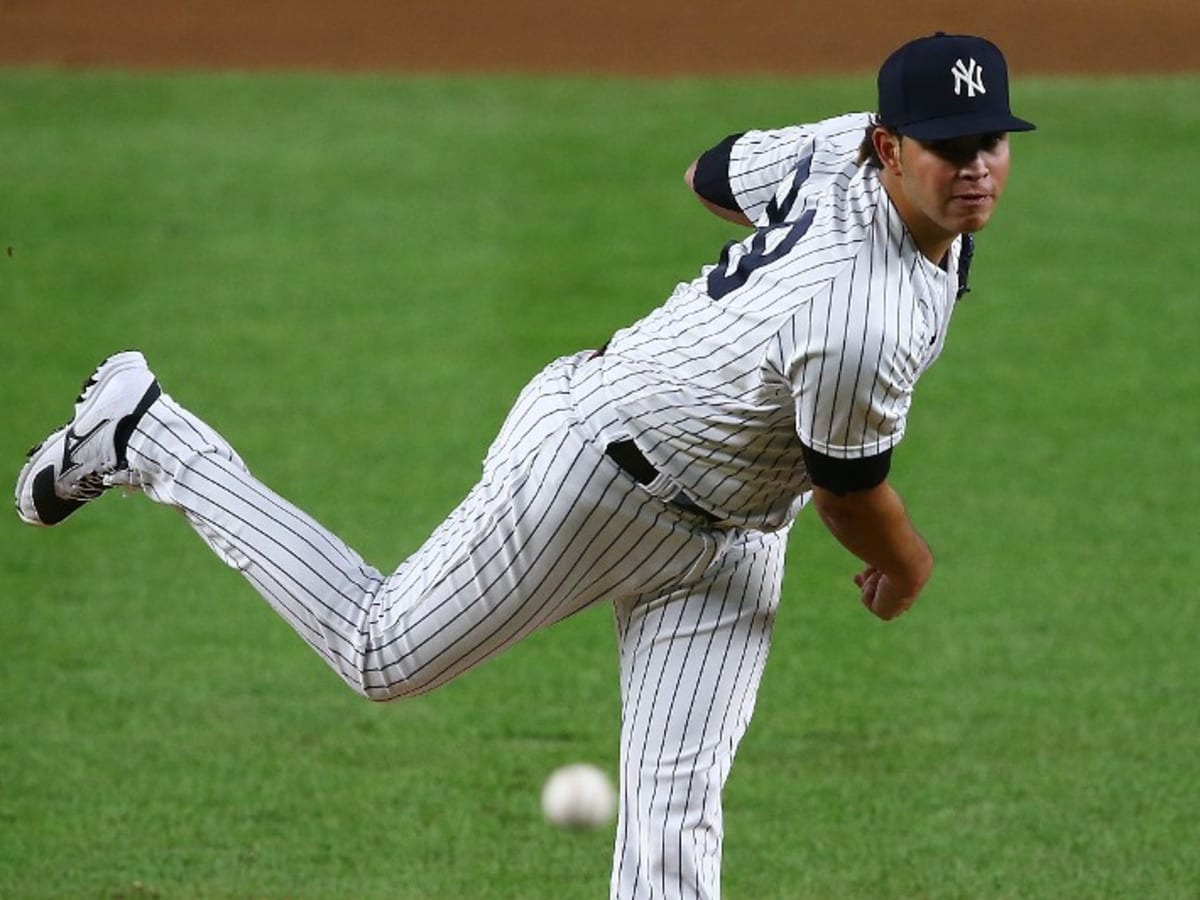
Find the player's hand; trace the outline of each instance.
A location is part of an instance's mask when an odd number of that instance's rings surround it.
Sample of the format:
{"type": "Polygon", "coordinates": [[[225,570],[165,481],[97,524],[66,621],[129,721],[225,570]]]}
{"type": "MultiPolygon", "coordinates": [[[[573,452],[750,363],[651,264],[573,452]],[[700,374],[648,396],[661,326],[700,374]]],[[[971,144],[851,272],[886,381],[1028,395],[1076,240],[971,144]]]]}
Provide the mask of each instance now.
{"type": "Polygon", "coordinates": [[[860,588],[862,604],[872,613],[883,620],[887,621],[895,618],[910,608],[917,598],[916,592],[902,590],[877,568],[869,566],[854,577],[854,583],[860,588]]]}

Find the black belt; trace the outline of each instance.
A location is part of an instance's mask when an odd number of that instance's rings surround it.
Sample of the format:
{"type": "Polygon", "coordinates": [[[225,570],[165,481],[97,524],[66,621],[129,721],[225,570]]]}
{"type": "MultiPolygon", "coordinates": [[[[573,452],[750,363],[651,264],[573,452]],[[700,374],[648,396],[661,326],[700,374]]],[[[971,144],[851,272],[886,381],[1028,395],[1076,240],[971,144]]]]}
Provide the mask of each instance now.
{"type": "MultiPolygon", "coordinates": [[[[605,452],[620,468],[632,477],[640,484],[645,485],[654,481],[661,474],[641,452],[633,441],[625,440],[612,443],[607,446],[605,452]]],[[[684,492],[680,490],[675,496],[665,500],[670,504],[697,515],[715,523],[720,519],[701,507],[684,492]]],[[[606,342],[592,352],[591,360],[604,356],[610,342],[606,342]]]]}
{"type": "MultiPolygon", "coordinates": [[[[633,441],[625,440],[612,443],[607,446],[605,452],[618,466],[642,485],[650,484],[661,474],[642,453],[633,441]]],[[[717,517],[701,507],[684,492],[680,491],[665,502],[694,514],[701,516],[711,522],[720,521],[717,517]]]]}

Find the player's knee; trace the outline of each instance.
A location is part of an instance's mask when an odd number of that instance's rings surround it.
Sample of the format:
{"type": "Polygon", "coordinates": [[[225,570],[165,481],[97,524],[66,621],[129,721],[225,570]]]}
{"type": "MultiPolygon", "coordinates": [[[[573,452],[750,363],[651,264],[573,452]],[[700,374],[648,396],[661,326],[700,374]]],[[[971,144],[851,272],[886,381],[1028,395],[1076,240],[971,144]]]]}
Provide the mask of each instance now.
{"type": "Polygon", "coordinates": [[[379,703],[391,701],[404,695],[403,683],[390,682],[380,677],[380,672],[361,664],[357,666],[341,666],[337,670],[345,685],[361,697],[379,703]]]}
{"type": "Polygon", "coordinates": [[[368,685],[357,688],[357,692],[362,696],[368,700],[378,703],[388,702],[392,700],[397,699],[397,695],[389,688],[382,686],[373,687],[368,685]]]}
{"type": "Polygon", "coordinates": [[[383,703],[406,698],[429,692],[441,683],[423,676],[419,673],[398,672],[394,669],[379,670],[364,667],[355,678],[346,678],[349,686],[362,696],[373,702],[383,703]]]}
{"type": "Polygon", "coordinates": [[[357,682],[351,682],[350,686],[359,694],[371,702],[382,703],[397,700],[418,693],[405,681],[394,681],[382,680],[378,677],[379,673],[370,673],[364,672],[357,682]]]}
{"type": "Polygon", "coordinates": [[[383,686],[371,686],[355,688],[360,695],[373,702],[381,703],[410,698],[430,691],[439,685],[434,684],[417,686],[406,684],[383,686]]]}

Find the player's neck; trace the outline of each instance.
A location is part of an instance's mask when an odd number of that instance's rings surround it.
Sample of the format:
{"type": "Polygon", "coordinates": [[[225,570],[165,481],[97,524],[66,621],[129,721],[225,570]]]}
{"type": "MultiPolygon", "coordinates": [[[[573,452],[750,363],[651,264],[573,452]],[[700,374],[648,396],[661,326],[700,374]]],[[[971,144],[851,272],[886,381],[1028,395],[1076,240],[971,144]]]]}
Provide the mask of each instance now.
{"type": "Polygon", "coordinates": [[[958,235],[940,226],[918,208],[908,197],[898,179],[885,170],[880,175],[880,179],[919,252],[934,264],[941,265],[958,235]]]}

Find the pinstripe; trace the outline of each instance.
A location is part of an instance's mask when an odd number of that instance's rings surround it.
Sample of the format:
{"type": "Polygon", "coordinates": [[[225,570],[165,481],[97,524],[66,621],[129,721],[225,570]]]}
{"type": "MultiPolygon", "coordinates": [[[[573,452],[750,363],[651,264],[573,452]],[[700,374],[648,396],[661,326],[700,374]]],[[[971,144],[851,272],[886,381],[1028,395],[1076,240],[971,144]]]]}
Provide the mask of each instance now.
{"type": "Polygon", "coordinates": [[[637,602],[616,605],[622,679],[622,774],[626,784],[614,856],[612,897],[637,899],[657,897],[718,897],[721,829],[720,792],[753,709],[754,698],[765,661],[778,593],[786,535],[733,531],[717,565],[693,586],[657,598],[653,603],[637,602]]]}
{"type": "MultiPolygon", "coordinates": [[[[693,652],[700,630],[685,627],[682,620],[685,610],[681,604],[681,618],[676,624],[669,639],[674,651],[670,669],[664,669],[662,677],[673,676],[673,682],[664,720],[670,724],[677,716],[676,711],[682,685],[688,680],[688,668],[693,659],[693,652]]],[[[681,747],[672,747],[668,753],[669,729],[663,728],[660,733],[660,742],[657,753],[656,767],[661,770],[670,769],[670,776],[667,786],[666,808],[671,808],[676,782],[679,777],[681,759],[685,750],[681,747]]],[[[681,861],[686,823],[662,828],[662,858],[667,860],[667,844],[670,837],[678,843],[678,856],[681,861]]],[[[679,894],[683,892],[684,868],[681,863],[675,867],[679,894]]],[[[651,805],[655,803],[662,782],[655,779],[651,794],[651,805]]],[[[712,587],[703,595],[705,604],[711,604],[714,600],[712,587]]],[[[667,873],[665,865],[661,873],[663,880],[663,895],[667,895],[667,873]]],[[[690,706],[685,713],[682,730],[686,734],[690,713],[690,706]]],[[[690,764],[685,770],[689,777],[694,770],[690,764]]],[[[726,598],[721,596],[718,601],[723,608],[726,598]]],[[[699,766],[699,771],[703,772],[705,767],[699,766]]]]}
{"type": "MultiPolygon", "coordinates": [[[[204,449],[223,444],[223,439],[196,419],[191,417],[182,417],[174,420],[178,430],[174,435],[178,440],[180,446],[184,447],[192,454],[199,455],[204,449]]],[[[266,492],[259,492],[256,496],[256,505],[273,509],[276,514],[303,522],[307,517],[289,504],[274,503],[270,494],[266,492]]],[[[245,468],[240,460],[231,451],[208,454],[207,458],[221,467],[227,473],[236,468],[245,468]]],[[[337,555],[343,553],[344,549],[339,542],[327,535],[316,533],[317,538],[324,538],[323,542],[328,549],[337,555]]],[[[378,572],[361,564],[358,571],[369,580],[377,582],[381,579],[378,572]]],[[[156,421],[155,411],[151,409],[147,415],[147,421],[156,421]]],[[[287,527],[282,519],[275,519],[281,527],[287,527]]]]}
{"type": "MultiPolygon", "coordinates": [[[[746,730],[752,713],[757,678],[761,676],[771,639],[772,627],[761,628],[755,623],[751,623],[746,639],[736,640],[732,634],[727,646],[726,657],[732,648],[737,647],[739,654],[733,682],[742,693],[739,699],[726,705],[721,718],[720,726],[714,739],[717,746],[725,748],[726,767],[722,775],[722,781],[727,774],[740,737],[746,730]],[[746,661],[752,645],[754,650],[750,671],[752,675],[748,678],[744,675],[746,661]],[[736,733],[728,733],[730,715],[736,711],[736,733]]],[[[766,548],[768,557],[760,567],[761,579],[752,588],[749,579],[743,597],[743,605],[749,600],[760,603],[762,598],[778,597],[779,587],[778,579],[783,571],[782,541],[777,538],[775,546],[766,548]],[[776,578],[774,584],[769,583],[772,575],[776,578]]],[[[719,877],[720,837],[706,832],[694,850],[710,869],[709,880],[716,884],[719,877]]],[[[711,783],[706,783],[701,805],[706,807],[720,796],[710,797],[711,783]]],[[[774,613],[756,610],[754,616],[770,618],[774,613]]],[[[709,706],[709,717],[716,704],[716,694],[709,706]]],[[[705,731],[709,731],[709,723],[706,718],[705,731]]],[[[724,672],[726,658],[721,665],[724,672]]]]}
{"type": "MultiPolygon", "coordinates": [[[[443,629],[452,628],[456,642],[463,641],[476,633],[481,634],[476,643],[454,655],[454,643],[440,644],[430,658],[445,664],[431,680],[440,684],[450,672],[462,670],[493,652],[492,645],[500,635],[506,644],[527,633],[536,625],[545,624],[558,618],[565,607],[577,603],[577,598],[570,593],[555,590],[556,584],[548,573],[544,579],[539,575],[535,589],[524,593],[507,617],[502,613],[480,619],[477,607],[466,608],[449,619],[438,617],[439,628],[430,633],[411,627],[396,628],[397,640],[402,638],[414,646],[406,653],[396,653],[390,657],[390,664],[397,665],[404,662],[412,653],[426,652],[443,629]],[[514,626],[512,618],[522,614],[528,616],[524,622],[514,626]],[[475,622],[470,629],[461,623],[467,617],[475,622]],[[545,608],[554,600],[560,604],[551,612],[545,608]]],[[[628,525],[625,531],[613,535],[609,544],[618,551],[609,554],[613,560],[605,571],[615,572],[618,560],[625,558],[627,546],[640,542],[648,529],[628,525]]],[[[519,594],[525,586],[523,581],[518,581],[495,601],[495,610],[504,610],[509,599],[519,594]]],[[[568,542],[560,560],[577,557],[577,541],[568,542]]],[[[526,546],[539,543],[535,533],[520,540],[526,546]]],[[[490,597],[489,591],[497,582],[493,582],[478,592],[481,597],[490,597]]],[[[530,572],[537,571],[538,559],[534,559],[525,569],[530,572]]],[[[412,679],[420,673],[420,666],[415,666],[406,677],[412,679]]],[[[397,593],[404,593],[405,583],[401,580],[396,586],[397,593]]],[[[589,602],[597,598],[590,592],[585,595],[589,602]]],[[[669,564],[676,560],[669,555],[664,562],[669,564]]],[[[553,546],[553,537],[544,546],[553,546]]],[[[563,575],[570,575],[569,567],[563,575]]]]}
{"type": "MultiPolygon", "coordinates": [[[[509,635],[511,640],[529,633],[533,628],[560,618],[558,611],[575,603],[581,594],[592,602],[597,599],[595,585],[605,575],[615,574],[626,555],[625,548],[643,538],[644,526],[628,525],[626,531],[611,535],[600,554],[612,560],[595,577],[590,591],[567,590],[551,571],[537,577],[534,589],[528,589],[524,578],[511,582],[507,591],[499,592],[494,605],[498,611],[512,605],[510,612],[477,620],[468,630],[459,623],[466,616],[476,619],[478,611],[465,608],[450,617],[437,615],[438,629],[427,636],[413,626],[405,626],[401,634],[407,639],[416,635],[415,646],[407,653],[399,653],[389,659],[394,666],[402,663],[412,654],[427,646],[445,630],[454,630],[457,642],[462,642],[478,633],[477,641],[448,662],[432,679],[441,684],[448,673],[468,667],[466,660],[479,661],[490,653],[489,646],[499,634],[509,635]],[[509,599],[520,594],[522,599],[516,604],[508,604],[509,599]],[[513,623],[517,616],[524,616],[524,621],[513,623]]],[[[589,537],[584,531],[572,535],[564,550],[554,562],[556,567],[563,570],[558,578],[579,577],[586,573],[574,569],[574,559],[589,542],[589,537]]],[[[543,551],[521,565],[524,575],[537,571],[546,549],[557,545],[558,534],[542,540],[535,530],[530,536],[520,538],[520,544],[527,547],[542,546],[543,551]]],[[[479,590],[479,595],[490,598],[499,585],[507,583],[503,577],[517,560],[515,556],[506,569],[479,590]]],[[[444,662],[451,651],[451,646],[439,649],[434,659],[444,662]]],[[[647,546],[656,555],[663,541],[661,537],[656,543],[647,546]]],[[[495,545],[495,538],[489,535],[485,540],[488,545],[495,545]]],[[[398,593],[405,593],[402,582],[395,587],[398,593]]],[[[664,564],[675,562],[669,555],[664,564]]],[[[512,539],[500,538],[511,546],[512,539]]]]}
{"type": "MultiPolygon", "coordinates": [[[[181,492],[190,493],[213,510],[212,515],[197,514],[211,525],[218,528],[230,538],[229,524],[245,526],[257,540],[271,544],[277,558],[287,558],[280,566],[282,573],[295,572],[297,567],[311,574],[342,600],[352,604],[358,595],[369,589],[366,585],[355,583],[350,576],[356,566],[352,556],[336,559],[314,544],[310,536],[320,532],[304,532],[297,527],[286,525],[259,505],[262,500],[261,494],[255,496],[236,490],[244,481],[234,480],[231,472],[210,464],[204,456],[200,456],[197,463],[180,463],[179,471],[185,475],[176,482],[181,492]],[[204,485],[204,494],[192,490],[188,484],[204,485]],[[284,537],[295,538],[296,544],[286,543],[284,537]],[[338,581],[349,582],[349,589],[338,581]]],[[[334,605],[326,605],[325,610],[332,614],[338,613],[334,605]]],[[[374,578],[370,583],[376,584],[382,579],[374,578]]]]}
{"type": "MultiPolygon", "coordinates": [[[[688,699],[687,711],[682,730],[687,733],[700,698],[701,680],[695,677],[691,682],[691,695],[688,699]]],[[[700,660],[709,660],[717,658],[713,651],[718,632],[714,630],[708,632],[708,643],[700,652],[700,660]]],[[[673,760],[673,776],[667,802],[669,806],[673,799],[681,766],[682,753],[673,760]]],[[[689,774],[684,805],[685,810],[692,808],[691,799],[693,779],[689,776],[697,770],[692,763],[684,770],[689,774]]],[[[671,699],[672,711],[681,691],[688,683],[684,676],[684,669],[682,666],[671,699]]],[[[691,656],[696,640],[702,632],[694,629],[687,639],[684,667],[691,656]]],[[[717,613],[718,622],[724,616],[725,608],[731,601],[731,596],[727,593],[722,595],[717,613]]],[[[677,835],[678,845],[677,855],[682,858],[684,854],[685,830],[681,827],[677,835]]],[[[681,897],[686,892],[682,865],[679,871],[676,895],[681,897]]],[[[690,836],[692,844],[691,852],[696,855],[700,837],[694,833],[690,836]]],[[[720,657],[721,661],[715,681],[719,683],[725,655],[728,651],[728,645],[720,657]]],[[[711,706],[716,700],[715,692],[710,698],[707,713],[711,713],[711,706]]],[[[701,732],[708,735],[707,714],[701,732]]],[[[700,772],[706,771],[701,767],[700,772]]]]}
{"type": "MultiPolygon", "coordinates": [[[[502,566],[481,589],[481,593],[486,593],[505,583],[504,578],[518,561],[513,558],[503,561],[505,548],[519,531],[526,515],[530,513],[533,507],[524,507],[508,531],[502,531],[500,522],[482,510],[466,529],[467,535],[453,530],[437,543],[438,556],[447,546],[466,547],[461,557],[448,571],[440,574],[435,584],[454,582],[466,569],[466,577],[477,576],[478,572],[486,571],[498,557],[502,559],[502,566]]],[[[420,627],[429,619],[436,619],[439,629],[430,636],[435,638],[442,629],[450,629],[459,617],[467,614],[465,609],[447,618],[439,607],[432,607],[420,617],[414,617],[409,624],[410,628],[420,627]]],[[[530,562],[534,568],[551,543],[548,539],[530,562]]],[[[549,512],[548,508],[542,511],[542,517],[529,531],[535,536],[549,512]]],[[[404,594],[405,583],[398,579],[388,589],[404,594]]],[[[383,643],[377,650],[386,650],[391,645],[383,643]]],[[[578,500],[577,495],[568,505],[573,508],[578,500]]],[[[408,568],[417,569],[416,564],[405,564],[408,568]]],[[[513,483],[520,489],[522,479],[513,483]]],[[[445,602],[452,602],[452,593],[445,602]]],[[[513,586],[512,590],[519,588],[519,584],[513,586]]],[[[396,661],[403,662],[403,655],[396,661]]]]}
{"type": "MultiPolygon", "coordinates": [[[[292,561],[280,567],[286,573],[297,565],[322,581],[329,589],[348,601],[382,580],[378,574],[366,569],[355,554],[329,555],[335,545],[326,543],[325,550],[311,539],[324,537],[324,532],[303,529],[303,514],[271,499],[269,494],[251,490],[237,491],[248,483],[236,478],[237,470],[219,457],[198,452],[194,446],[183,443],[191,455],[187,458],[171,451],[147,432],[144,423],[138,433],[146,438],[141,451],[135,451],[143,461],[162,468],[168,458],[187,476],[176,481],[177,490],[193,492],[189,485],[203,485],[203,501],[221,514],[219,518],[207,518],[208,524],[216,527],[222,522],[231,522],[249,529],[259,538],[275,545],[280,554],[292,561]],[[349,592],[336,584],[338,580],[348,581],[353,590],[349,592]],[[146,444],[159,450],[156,458],[145,452],[146,444]],[[286,536],[294,538],[300,546],[290,546],[282,540],[286,536]],[[356,582],[353,577],[356,572],[364,576],[364,582],[356,582]],[[279,513],[287,514],[291,521],[289,525],[279,513]],[[221,493],[226,496],[225,502],[216,499],[221,493]],[[239,514],[238,510],[251,511],[251,515],[239,514]]],[[[167,430],[170,436],[179,439],[179,433],[167,430]]],[[[154,422],[155,417],[152,412],[146,418],[154,422]]]]}
{"type": "MultiPolygon", "coordinates": [[[[657,778],[660,770],[657,764],[665,761],[663,757],[671,715],[669,708],[656,729],[648,722],[641,727],[642,745],[638,760],[636,790],[638,795],[643,793],[644,777],[650,768],[652,778],[657,778]],[[663,741],[657,760],[651,761],[649,755],[650,741],[660,735],[663,741]]],[[[679,637],[681,623],[686,610],[683,604],[676,604],[677,617],[666,634],[665,620],[659,620],[659,626],[650,641],[651,648],[664,648],[660,652],[668,654],[679,637]]],[[[666,876],[665,849],[659,858],[665,860],[654,867],[654,854],[640,848],[636,858],[635,878],[639,882],[652,879],[656,873],[662,876],[664,894],[666,876]],[[648,864],[651,868],[650,873],[643,870],[648,864]]],[[[677,827],[670,819],[668,814],[645,823],[647,838],[654,840],[653,825],[658,825],[665,846],[667,829],[677,827]]],[[[655,683],[649,693],[652,707],[656,698],[662,695],[664,680],[672,667],[665,661],[657,669],[655,683]]],[[[651,787],[649,802],[638,810],[649,809],[653,817],[658,784],[655,780],[651,787]]],[[[647,655],[647,677],[651,664],[652,656],[647,655]]],[[[648,715],[652,720],[655,714],[652,708],[648,715]]],[[[635,719],[642,714],[638,709],[635,713],[635,719]]]]}
{"type": "MultiPolygon", "coordinates": [[[[244,526],[260,540],[274,545],[277,557],[286,557],[288,562],[281,564],[280,571],[286,574],[298,566],[318,579],[341,599],[353,604],[356,596],[369,590],[367,585],[354,582],[351,577],[353,557],[335,558],[311,540],[311,535],[322,532],[303,532],[293,524],[286,524],[262,505],[264,498],[261,492],[240,492],[236,488],[246,483],[236,479],[230,487],[231,472],[211,463],[205,456],[199,456],[196,463],[188,463],[164,449],[166,455],[173,457],[186,476],[177,480],[179,490],[191,493],[215,511],[216,515],[209,517],[198,514],[209,524],[228,533],[228,522],[244,526]],[[349,581],[353,591],[337,584],[338,580],[349,581]],[[188,485],[204,486],[203,494],[193,491],[188,485]],[[299,546],[284,542],[284,536],[293,537],[299,546]],[[254,515],[244,515],[243,510],[251,510],[254,515]],[[224,493],[225,500],[218,499],[224,493]]],[[[326,612],[337,614],[335,606],[326,605],[326,612]]],[[[369,580],[368,584],[377,584],[383,579],[376,577],[369,580]]]]}
{"type": "MultiPolygon", "coordinates": [[[[297,523],[286,529],[262,509],[263,490],[244,489],[256,484],[244,473],[210,454],[198,455],[195,463],[181,464],[181,454],[165,452],[162,445],[182,432],[152,417],[139,428],[140,441],[131,439],[131,463],[162,469],[178,464],[172,484],[173,503],[183,509],[194,526],[219,553],[266,591],[265,598],[328,663],[345,678],[351,670],[353,658],[344,649],[352,640],[344,636],[361,632],[361,614],[366,608],[363,598],[383,580],[377,577],[366,584],[356,584],[350,576],[362,569],[361,561],[350,551],[338,561],[316,546],[328,536],[318,528],[302,528],[303,514],[296,514],[297,523]],[[255,557],[260,565],[252,570],[229,554],[232,546],[241,558],[255,557]],[[353,591],[335,583],[339,575],[349,579],[353,591]],[[290,546],[280,538],[287,533],[298,542],[290,546]],[[214,493],[224,493],[223,503],[215,501],[214,493]],[[328,621],[315,614],[314,607],[319,607],[328,621]],[[237,526],[246,526],[240,537],[235,530],[237,526]],[[331,636],[340,634],[343,638],[331,641],[331,636]]],[[[264,505],[277,510],[283,505],[276,497],[264,505]]]]}

